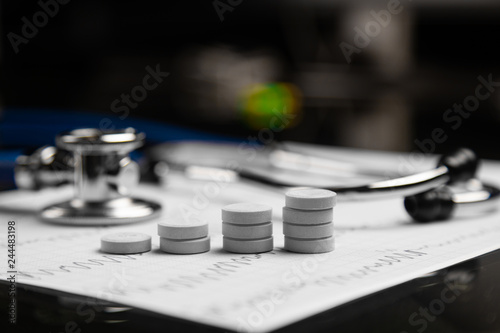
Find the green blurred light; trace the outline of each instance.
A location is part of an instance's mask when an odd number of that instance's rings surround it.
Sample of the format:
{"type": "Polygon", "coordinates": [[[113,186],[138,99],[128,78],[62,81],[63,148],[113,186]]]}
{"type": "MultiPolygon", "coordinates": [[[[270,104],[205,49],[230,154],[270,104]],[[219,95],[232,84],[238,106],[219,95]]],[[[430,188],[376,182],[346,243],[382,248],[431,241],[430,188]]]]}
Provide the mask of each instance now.
{"type": "MultiPolygon", "coordinates": [[[[274,126],[277,117],[281,119],[280,115],[292,115],[296,116],[300,111],[301,100],[299,90],[293,85],[286,83],[268,83],[266,84],[257,84],[249,87],[243,91],[240,101],[240,109],[244,123],[249,127],[253,129],[268,128],[274,126]]],[[[291,127],[297,123],[296,121],[291,121],[286,124],[283,124],[285,128],[291,127]]],[[[298,119],[298,117],[289,117],[286,119],[298,119]]]]}

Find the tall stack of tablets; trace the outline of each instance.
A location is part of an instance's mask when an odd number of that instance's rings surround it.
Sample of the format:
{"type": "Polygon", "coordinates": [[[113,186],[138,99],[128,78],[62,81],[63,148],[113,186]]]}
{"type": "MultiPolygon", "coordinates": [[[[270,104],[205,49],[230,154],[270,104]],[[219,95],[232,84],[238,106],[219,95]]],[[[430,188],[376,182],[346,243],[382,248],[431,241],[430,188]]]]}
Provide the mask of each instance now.
{"type": "Polygon", "coordinates": [[[285,196],[285,207],[283,207],[283,232],[285,236],[285,249],[292,252],[303,253],[321,253],[333,251],[334,247],[333,207],[336,205],[336,193],[331,191],[319,189],[295,189],[287,192],[285,196]]]}
{"type": "Polygon", "coordinates": [[[158,223],[158,234],[160,237],[160,249],[165,252],[175,254],[193,254],[206,252],[210,250],[210,238],[208,235],[208,224],[201,223],[197,224],[182,224],[178,225],[169,223],[158,223]]]}
{"type": "Polygon", "coordinates": [[[272,238],[273,229],[271,220],[272,218],[272,208],[266,205],[250,203],[238,203],[225,206],[222,209],[222,222],[223,244],[223,249],[229,252],[238,253],[259,253],[271,251],[273,248],[273,236],[272,238]]]}

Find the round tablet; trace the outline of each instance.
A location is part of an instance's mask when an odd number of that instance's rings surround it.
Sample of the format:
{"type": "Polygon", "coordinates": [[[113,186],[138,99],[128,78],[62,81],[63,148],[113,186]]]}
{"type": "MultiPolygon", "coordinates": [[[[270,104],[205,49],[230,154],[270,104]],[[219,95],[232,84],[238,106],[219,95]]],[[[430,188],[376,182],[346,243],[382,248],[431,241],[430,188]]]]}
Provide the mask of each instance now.
{"type": "Polygon", "coordinates": [[[210,250],[210,237],[206,237],[189,240],[174,240],[160,237],[160,250],[167,253],[176,254],[195,254],[202,253],[206,252],[210,250]]]}
{"type": "Polygon", "coordinates": [[[321,210],[300,210],[287,207],[283,207],[283,221],[286,222],[295,224],[308,225],[321,224],[333,221],[333,210],[332,208],[321,210]]]}
{"type": "Polygon", "coordinates": [[[101,238],[101,251],[109,253],[118,254],[130,254],[146,252],[151,250],[151,236],[144,234],[140,233],[128,232],[118,233],[110,234],[106,235],[101,238]]]}
{"type": "Polygon", "coordinates": [[[236,253],[244,254],[255,253],[270,252],[273,248],[273,237],[270,237],[257,240],[250,240],[230,238],[225,236],[223,238],[223,249],[229,252],[236,253]]]}
{"type": "Polygon", "coordinates": [[[182,240],[195,239],[205,237],[208,235],[208,224],[204,223],[194,224],[174,224],[164,222],[166,223],[158,223],[158,234],[160,237],[177,240],[182,240]]]}
{"type": "Polygon", "coordinates": [[[334,250],[334,238],[330,237],[318,239],[300,239],[288,237],[285,236],[285,244],[284,248],[289,251],[299,253],[311,254],[320,253],[330,252],[334,250]]]}
{"type": "Polygon", "coordinates": [[[262,204],[250,203],[237,203],[229,205],[222,208],[222,221],[234,224],[258,224],[268,222],[270,222],[272,218],[272,207],[262,204]]]}
{"type": "Polygon", "coordinates": [[[258,239],[262,238],[271,237],[273,233],[273,226],[271,222],[267,222],[262,224],[248,225],[240,225],[223,222],[222,225],[222,234],[227,237],[241,239],[258,239]]]}
{"type": "Polygon", "coordinates": [[[286,223],[283,223],[283,234],[288,237],[303,239],[312,239],[323,238],[333,236],[334,226],[332,222],[316,225],[302,225],[286,223]]]}
{"type": "Polygon", "coordinates": [[[297,189],[286,192],[285,197],[286,206],[290,208],[305,210],[322,210],[331,208],[335,206],[336,202],[336,193],[328,190],[318,189],[297,189]]]}

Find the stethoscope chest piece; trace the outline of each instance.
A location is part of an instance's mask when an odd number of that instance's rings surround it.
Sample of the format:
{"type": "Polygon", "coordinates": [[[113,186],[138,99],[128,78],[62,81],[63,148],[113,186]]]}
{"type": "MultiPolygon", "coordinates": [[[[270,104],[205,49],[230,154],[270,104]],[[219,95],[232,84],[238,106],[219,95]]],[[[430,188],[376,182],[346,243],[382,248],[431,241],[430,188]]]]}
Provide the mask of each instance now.
{"type": "Polygon", "coordinates": [[[56,138],[57,147],[73,154],[74,185],[74,196],[71,200],[55,204],[44,208],[40,213],[41,219],[48,222],[64,224],[89,225],[106,225],[132,223],[156,217],[161,212],[161,206],[156,203],[146,200],[129,197],[129,190],[138,184],[140,173],[138,165],[128,157],[128,153],[144,144],[144,133],[138,133],[133,129],[129,128],[124,130],[108,131],[93,129],[79,129],[62,133],[56,138]]]}

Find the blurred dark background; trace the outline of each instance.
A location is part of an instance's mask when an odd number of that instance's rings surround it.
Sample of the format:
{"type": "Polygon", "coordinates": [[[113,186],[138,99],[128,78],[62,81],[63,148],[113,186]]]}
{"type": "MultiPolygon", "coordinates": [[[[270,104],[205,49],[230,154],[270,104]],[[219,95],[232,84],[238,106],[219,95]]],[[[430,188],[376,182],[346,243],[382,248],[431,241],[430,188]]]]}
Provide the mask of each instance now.
{"type": "Polygon", "coordinates": [[[441,153],[459,145],[471,147],[484,157],[500,159],[500,92],[494,91],[466,116],[447,121],[444,117],[448,109],[475,95],[479,75],[500,82],[500,1],[400,1],[397,14],[390,15],[390,22],[382,26],[370,11],[388,11],[395,1],[264,1],[260,0],[180,1],[142,1],[72,0],[65,4],[50,0],[35,1],[11,0],[2,2],[2,90],[1,101],[2,109],[72,110],[151,119],[244,139],[269,125],[270,120],[280,111],[289,121],[285,130],[275,133],[278,139],[353,147],[402,151],[420,150],[441,153]],[[348,62],[340,47],[342,42],[355,46],[356,27],[371,40],[366,47],[358,47],[348,62]],[[141,89],[148,68],[170,73],[151,90],[141,89]],[[23,35],[24,17],[32,24],[38,22],[38,32],[30,39],[23,35]],[[431,138],[434,128],[441,128],[447,139],[437,141],[431,138]],[[138,99],[127,106],[122,96],[135,90],[138,99]],[[367,24],[373,29],[369,38],[366,30],[367,24]]]}

